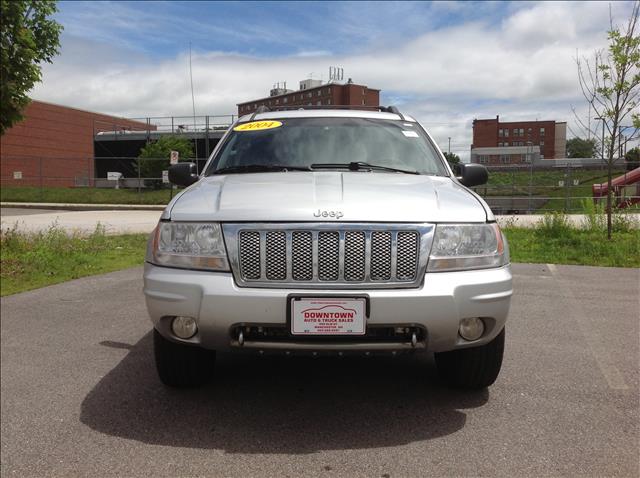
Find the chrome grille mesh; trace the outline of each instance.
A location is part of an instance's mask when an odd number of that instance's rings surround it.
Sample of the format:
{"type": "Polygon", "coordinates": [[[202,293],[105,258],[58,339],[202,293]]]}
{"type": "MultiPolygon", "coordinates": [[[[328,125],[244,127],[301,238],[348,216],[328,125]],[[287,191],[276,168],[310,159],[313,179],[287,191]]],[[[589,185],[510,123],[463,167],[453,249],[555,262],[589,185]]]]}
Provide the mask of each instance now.
{"type": "Polygon", "coordinates": [[[260,279],[261,275],[260,258],[260,233],[256,231],[245,231],[241,233],[239,238],[240,262],[241,273],[244,278],[253,280],[260,279]]]}
{"type": "Polygon", "coordinates": [[[322,281],[334,281],[338,280],[339,268],[339,232],[320,232],[318,235],[318,278],[322,281]]]}
{"type": "Polygon", "coordinates": [[[287,263],[286,258],[286,233],[282,231],[271,231],[266,233],[266,249],[265,268],[267,280],[282,280],[286,279],[286,267],[287,263]]]}
{"type": "Polygon", "coordinates": [[[356,287],[360,284],[374,284],[402,287],[416,286],[420,271],[424,270],[426,255],[421,253],[421,238],[425,236],[430,243],[432,229],[427,226],[416,225],[415,230],[403,225],[396,228],[391,224],[386,228],[379,225],[341,225],[340,229],[332,229],[329,224],[316,228],[312,225],[254,225],[248,230],[241,225],[233,226],[235,249],[232,254],[236,259],[232,263],[240,281],[249,285],[299,284],[299,287],[317,285],[328,282],[356,287]]]}
{"type": "Polygon", "coordinates": [[[349,251],[344,255],[344,279],[347,281],[363,281],[365,277],[365,232],[360,232],[349,231],[345,233],[345,251],[349,251]]]}
{"type": "Polygon", "coordinates": [[[370,274],[372,280],[389,280],[391,273],[391,233],[387,232],[375,232],[372,234],[371,247],[371,270],[370,274]]]}
{"type": "Polygon", "coordinates": [[[397,258],[396,275],[399,280],[412,280],[415,278],[418,261],[419,243],[417,234],[410,232],[399,232],[397,236],[397,258]]]}
{"type": "Polygon", "coordinates": [[[313,277],[313,246],[312,233],[310,232],[296,231],[292,233],[292,278],[296,281],[310,281],[313,277]]]}

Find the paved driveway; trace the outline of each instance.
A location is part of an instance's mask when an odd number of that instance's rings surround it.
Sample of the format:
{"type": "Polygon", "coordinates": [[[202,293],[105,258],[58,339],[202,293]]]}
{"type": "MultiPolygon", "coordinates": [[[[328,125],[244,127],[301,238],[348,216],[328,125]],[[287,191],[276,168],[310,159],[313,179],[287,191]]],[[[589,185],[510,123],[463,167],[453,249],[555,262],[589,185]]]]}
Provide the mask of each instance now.
{"type": "Polygon", "coordinates": [[[465,393],[448,390],[438,383],[431,357],[312,359],[222,355],[216,367],[217,381],[205,389],[182,391],[165,389],[154,375],[149,324],[142,301],[140,268],[70,282],[1,299],[1,439],[3,476],[357,476],[380,477],[485,475],[497,476],[638,476],[639,412],[638,290],[640,277],[638,270],[566,266],[514,265],[515,287],[503,373],[488,391],[465,393]]]}

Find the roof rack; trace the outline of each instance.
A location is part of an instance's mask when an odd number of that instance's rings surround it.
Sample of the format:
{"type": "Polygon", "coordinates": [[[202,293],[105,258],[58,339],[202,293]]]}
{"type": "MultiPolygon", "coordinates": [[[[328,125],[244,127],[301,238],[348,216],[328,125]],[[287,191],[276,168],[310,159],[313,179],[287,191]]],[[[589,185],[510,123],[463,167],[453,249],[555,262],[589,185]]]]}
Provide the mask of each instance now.
{"type": "Polygon", "coordinates": [[[386,107],[380,107],[380,110],[383,111],[391,113],[396,114],[404,121],[406,121],[406,119],[396,106],[390,106],[386,107]]]}
{"type": "Polygon", "coordinates": [[[254,120],[255,116],[260,113],[280,111],[303,110],[328,109],[368,110],[374,110],[396,114],[401,117],[401,119],[406,121],[406,119],[396,106],[377,106],[355,105],[302,105],[280,106],[270,108],[265,105],[260,105],[257,109],[251,116],[250,121],[254,120]]]}
{"type": "Polygon", "coordinates": [[[258,114],[268,112],[272,110],[267,106],[265,105],[260,105],[252,115],[249,120],[249,121],[253,121],[258,114]]]}

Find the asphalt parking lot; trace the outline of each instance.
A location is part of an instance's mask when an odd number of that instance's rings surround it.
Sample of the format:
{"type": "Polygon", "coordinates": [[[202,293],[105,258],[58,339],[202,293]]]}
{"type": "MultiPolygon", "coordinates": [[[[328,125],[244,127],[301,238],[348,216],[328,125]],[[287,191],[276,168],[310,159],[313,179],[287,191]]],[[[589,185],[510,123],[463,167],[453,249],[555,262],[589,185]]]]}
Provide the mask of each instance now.
{"type": "Polygon", "coordinates": [[[1,299],[1,468],[3,476],[355,476],[382,477],[433,476],[639,476],[639,270],[627,269],[516,264],[515,285],[503,370],[494,387],[477,393],[450,391],[438,382],[431,356],[321,359],[221,355],[216,366],[217,379],[211,386],[199,390],[180,391],[165,389],[156,378],[152,357],[150,327],[141,295],[141,268],[86,278],[1,299]]]}

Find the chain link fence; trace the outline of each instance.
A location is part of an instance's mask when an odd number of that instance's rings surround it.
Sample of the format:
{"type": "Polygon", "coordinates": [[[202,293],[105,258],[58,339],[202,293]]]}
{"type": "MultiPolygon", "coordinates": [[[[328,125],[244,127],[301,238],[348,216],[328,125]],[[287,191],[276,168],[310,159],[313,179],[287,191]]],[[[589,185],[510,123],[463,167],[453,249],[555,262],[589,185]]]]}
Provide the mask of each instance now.
{"type": "MultiPolygon", "coordinates": [[[[101,157],[78,158],[13,158],[2,156],[1,200],[7,202],[40,202],[134,204],[166,204],[176,192],[176,188],[169,184],[167,174],[170,161],[166,158],[101,157]]],[[[607,165],[578,166],[568,163],[560,167],[544,166],[531,164],[496,166],[489,166],[489,180],[487,184],[473,188],[491,207],[496,214],[537,214],[556,211],[571,213],[583,212],[586,202],[606,202],[606,192],[599,185],[607,181],[607,165]]],[[[615,205],[637,208],[640,200],[640,168],[632,169],[638,164],[617,162],[612,176],[616,179],[613,191],[615,205]]],[[[203,169],[206,161],[202,159],[197,162],[199,170],[203,169]]]]}

